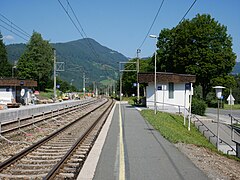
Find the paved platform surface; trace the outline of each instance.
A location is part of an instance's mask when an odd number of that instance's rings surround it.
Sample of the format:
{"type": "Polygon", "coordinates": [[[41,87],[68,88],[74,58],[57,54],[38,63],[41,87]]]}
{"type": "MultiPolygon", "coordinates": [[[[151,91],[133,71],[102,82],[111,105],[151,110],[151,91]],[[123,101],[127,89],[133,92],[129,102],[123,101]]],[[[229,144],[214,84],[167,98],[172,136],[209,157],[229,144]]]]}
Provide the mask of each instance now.
{"type": "MultiPolygon", "coordinates": [[[[146,122],[135,108],[126,104],[121,104],[121,107],[119,111],[119,104],[117,104],[113,114],[112,121],[100,156],[93,179],[98,180],[105,180],[124,179],[139,180],[172,179],[176,180],[181,179],[199,179],[197,180],[208,179],[206,175],[201,171],[184,155],[172,144],[166,140],[146,122]],[[123,151],[120,150],[123,146],[123,151]]],[[[92,179],[86,177],[84,179],[92,179]]]]}

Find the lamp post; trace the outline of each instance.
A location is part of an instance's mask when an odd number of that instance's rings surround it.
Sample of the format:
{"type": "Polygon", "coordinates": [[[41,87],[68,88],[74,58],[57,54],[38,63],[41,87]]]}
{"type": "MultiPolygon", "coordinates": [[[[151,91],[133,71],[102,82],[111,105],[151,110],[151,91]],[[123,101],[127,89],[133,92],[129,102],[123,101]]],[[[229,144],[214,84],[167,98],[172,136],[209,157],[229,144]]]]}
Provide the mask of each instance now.
{"type": "Polygon", "coordinates": [[[156,62],[157,48],[157,36],[155,35],[151,35],[148,37],[153,38],[155,38],[156,42],[155,45],[156,43],[155,54],[154,69],[154,111],[155,115],[157,111],[156,100],[156,62]]]}
{"type": "Polygon", "coordinates": [[[138,80],[139,66],[139,53],[142,51],[139,49],[137,49],[137,101],[139,104],[140,98],[140,86],[138,80]]]}
{"type": "Polygon", "coordinates": [[[218,100],[218,104],[217,115],[217,149],[219,152],[219,100],[221,99],[222,95],[222,89],[226,88],[222,86],[214,86],[216,87],[212,87],[216,90],[216,96],[218,100]]]}

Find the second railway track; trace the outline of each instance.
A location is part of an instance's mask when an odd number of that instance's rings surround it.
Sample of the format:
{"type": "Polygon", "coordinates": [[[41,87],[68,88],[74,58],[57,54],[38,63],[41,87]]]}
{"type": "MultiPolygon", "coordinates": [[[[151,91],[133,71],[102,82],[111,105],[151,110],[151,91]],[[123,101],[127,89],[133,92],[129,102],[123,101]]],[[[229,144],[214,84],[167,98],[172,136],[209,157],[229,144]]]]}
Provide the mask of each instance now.
{"type": "Polygon", "coordinates": [[[71,122],[66,125],[59,130],[54,132],[49,136],[45,138],[24,150],[0,164],[0,179],[74,179],[79,172],[92,146],[94,141],[102,126],[111,108],[113,103],[110,101],[105,100],[101,105],[85,115],[77,120],[71,122]]]}

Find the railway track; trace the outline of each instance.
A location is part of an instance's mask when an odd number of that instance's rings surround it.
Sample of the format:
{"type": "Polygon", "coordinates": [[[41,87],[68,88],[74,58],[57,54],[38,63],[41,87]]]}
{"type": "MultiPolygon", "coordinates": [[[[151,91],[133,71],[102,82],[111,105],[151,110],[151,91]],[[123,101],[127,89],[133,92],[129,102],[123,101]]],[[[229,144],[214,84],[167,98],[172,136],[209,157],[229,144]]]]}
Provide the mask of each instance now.
{"type": "Polygon", "coordinates": [[[71,115],[73,116],[87,108],[93,104],[97,103],[100,100],[92,100],[94,101],[85,102],[82,104],[77,105],[69,107],[67,107],[53,111],[48,112],[46,113],[42,112],[42,114],[40,114],[22,119],[13,120],[5,123],[1,124],[1,132],[0,130],[1,135],[8,134],[20,129],[38,127],[37,125],[45,124],[48,120],[53,120],[58,121],[56,120],[62,121],[66,115],[69,116],[69,114],[73,114],[71,115]]]}
{"type": "MultiPolygon", "coordinates": [[[[80,171],[83,164],[101,128],[104,123],[107,116],[112,106],[113,102],[107,101],[101,103],[98,108],[95,108],[81,117],[76,120],[72,121],[60,129],[52,133],[52,134],[36,143],[0,164],[0,179],[74,179],[80,171]]],[[[66,115],[65,118],[69,118],[66,115]]]]}

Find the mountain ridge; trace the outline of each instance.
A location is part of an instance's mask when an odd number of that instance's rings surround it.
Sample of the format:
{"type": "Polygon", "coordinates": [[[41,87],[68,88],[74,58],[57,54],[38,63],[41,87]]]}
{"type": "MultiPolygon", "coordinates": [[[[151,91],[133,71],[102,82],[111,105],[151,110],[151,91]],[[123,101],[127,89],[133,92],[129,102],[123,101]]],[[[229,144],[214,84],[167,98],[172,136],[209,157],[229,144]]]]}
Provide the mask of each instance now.
{"type": "MultiPolygon", "coordinates": [[[[52,47],[56,49],[57,57],[57,62],[64,62],[65,66],[65,71],[59,72],[58,71],[58,75],[64,80],[74,85],[78,88],[83,88],[83,73],[85,73],[88,82],[90,86],[93,82],[97,82],[109,80],[117,80],[118,76],[118,62],[123,61],[128,61],[128,58],[122,54],[105,46],[102,45],[93,39],[89,38],[85,38],[67,42],[51,43],[52,47]]],[[[8,55],[8,58],[11,63],[19,59],[19,58],[26,48],[26,44],[11,44],[6,46],[7,51],[8,55]]]]}

